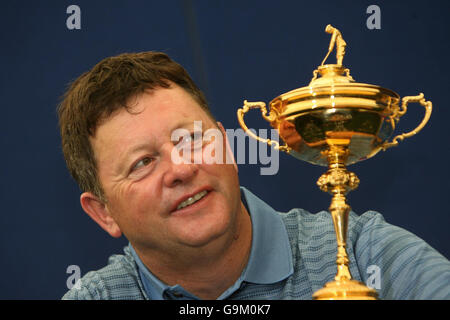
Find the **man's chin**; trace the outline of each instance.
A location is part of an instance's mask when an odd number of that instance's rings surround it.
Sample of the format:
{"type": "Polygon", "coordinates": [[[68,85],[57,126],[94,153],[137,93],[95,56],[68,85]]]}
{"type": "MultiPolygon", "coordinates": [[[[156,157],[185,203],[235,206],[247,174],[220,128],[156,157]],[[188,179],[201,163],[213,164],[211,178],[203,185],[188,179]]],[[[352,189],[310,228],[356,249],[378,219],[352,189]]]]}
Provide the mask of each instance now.
{"type": "Polygon", "coordinates": [[[211,219],[212,221],[198,221],[196,224],[193,220],[184,225],[180,225],[176,233],[177,238],[179,239],[179,243],[183,244],[184,246],[198,249],[199,248],[215,247],[221,243],[226,243],[228,238],[233,239],[232,230],[228,222],[224,219],[211,219]],[[222,220],[223,224],[218,222],[222,220]]]}

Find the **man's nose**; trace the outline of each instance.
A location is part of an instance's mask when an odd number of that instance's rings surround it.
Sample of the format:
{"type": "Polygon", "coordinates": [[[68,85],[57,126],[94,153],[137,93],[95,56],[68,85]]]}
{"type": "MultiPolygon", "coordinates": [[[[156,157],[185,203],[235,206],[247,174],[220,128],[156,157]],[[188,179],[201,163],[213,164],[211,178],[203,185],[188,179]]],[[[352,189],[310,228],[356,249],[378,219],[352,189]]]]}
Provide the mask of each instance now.
{"type": "Polygon", "coordinates": [[[198,171],[198,164],[191,161],[175,161],[169,154],[165,158],[166,165],[166,169],[164,175],[163,181],[166,187],[173,187],[179,184],[182,184],[188,182],[195,177],[198,171]]]}

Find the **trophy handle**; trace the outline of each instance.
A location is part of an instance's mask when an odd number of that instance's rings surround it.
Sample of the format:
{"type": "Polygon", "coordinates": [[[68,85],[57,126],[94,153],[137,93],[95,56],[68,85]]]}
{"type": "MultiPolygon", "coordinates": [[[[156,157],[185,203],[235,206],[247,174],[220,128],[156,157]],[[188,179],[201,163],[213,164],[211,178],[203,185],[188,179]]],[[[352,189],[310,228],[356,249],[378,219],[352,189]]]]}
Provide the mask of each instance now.
{"type": "Polygon", "coordinates": [[[280,150],[289,153],[292,149],[286,145],[280,146],[278,141],[273,140],[269,139],[264,139],[256,135],[251,131],[249,130],[244,121],[244,115],[251,109],[260,109],[263,118],[268,122],[272,122],[276,120],[276,115],[271,112],[268,116],[266,106],[264,102],[249,102],[246,100],[244,100],[244,106],[237,110],[237,116],[240,126],[243,128],[244,132],[253,138],[261,142],[266,143],[270,146],[273,145],[276,150],[280,150]]]}
{"type": "Polygon", "coordinates": [[[388,142],[384,143],[381,147],[384,151],[390,147],[397,146],[399,142],[398,140],[402,141],[403,140],[412,136],[416,134],[425,126],[429,119],[431,115],[432,109],[432,101],[426,101],[422,92],[417,96],[407,96],[403,97],[402,102],[401,109],[393,117],[397,122],[407,111],[408,103],[413,102],[417,102],[421,104],[425,109],[425,115],[421,123],[413,130],[409,132],[398,135],[393,138],[392,142],[388,142]]]}

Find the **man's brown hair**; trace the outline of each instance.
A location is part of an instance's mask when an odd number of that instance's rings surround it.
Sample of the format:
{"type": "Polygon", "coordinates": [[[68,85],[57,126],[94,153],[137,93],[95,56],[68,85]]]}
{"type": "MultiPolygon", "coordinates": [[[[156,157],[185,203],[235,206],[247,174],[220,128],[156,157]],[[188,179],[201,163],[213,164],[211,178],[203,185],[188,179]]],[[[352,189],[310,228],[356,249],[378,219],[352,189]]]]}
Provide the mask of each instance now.
{"type": "Polygon", "coordinates": [[[62,150],[70,173],[83,192],[91,192],[102,200],[106,201],[102,187],[98,177],[96,161],[89,137],[94,136],[98,125],[118,110],[125,109],[131,113],[131,106],[126,105],[130,98],[152,89],[159,87],[168,88],[174,83],[187,91],[208,115],[214,119],[208,107],[205,97],[182,66],[170,59],[164,52],[144,52],[142,53],[126,53],[102,60],[89,71],[84,73],[73,82],[65,93],[58,108],[59,121],[62,143],[62,150]]]}

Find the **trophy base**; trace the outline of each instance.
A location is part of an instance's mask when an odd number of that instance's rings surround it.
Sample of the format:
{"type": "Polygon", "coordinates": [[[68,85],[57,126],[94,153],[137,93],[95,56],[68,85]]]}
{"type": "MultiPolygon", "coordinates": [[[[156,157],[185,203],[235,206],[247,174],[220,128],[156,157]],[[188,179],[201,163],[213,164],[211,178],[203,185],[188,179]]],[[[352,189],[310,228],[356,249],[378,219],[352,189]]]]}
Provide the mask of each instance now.
{"type": "Polygon", "coordinates": [[[377,300],[378,296],[377,291],[368,287],[361,282],[354,280],[343,279],[343,280],[329,282],[322,288],[317,291],[313,295],[313,299],[316,300],[377,300]]]}

